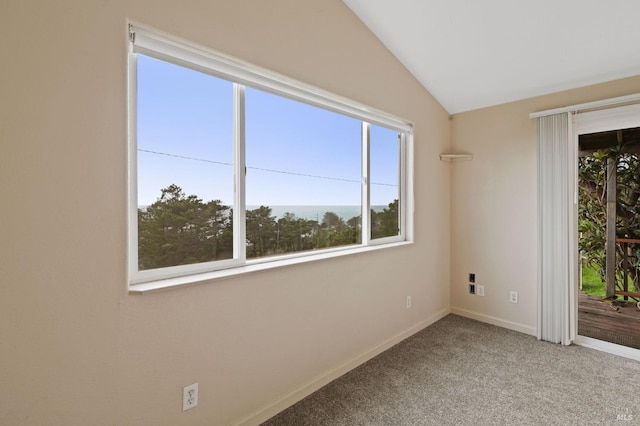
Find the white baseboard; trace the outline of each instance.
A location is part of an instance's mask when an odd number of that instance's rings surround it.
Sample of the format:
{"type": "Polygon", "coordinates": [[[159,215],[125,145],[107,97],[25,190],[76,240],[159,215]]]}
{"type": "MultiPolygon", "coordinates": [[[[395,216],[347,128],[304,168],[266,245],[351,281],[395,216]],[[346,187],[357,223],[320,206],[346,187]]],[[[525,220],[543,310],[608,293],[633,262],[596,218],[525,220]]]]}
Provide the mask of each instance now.
{"type": "Polygon", "coordinates": [[[391,347],[439,320],[443,318],[450,313],[450,309],[445,309],[405,330],[397,334],[391,338],[334,368],[325,372],[303,385],[280,398],[272,402],[267,404],[235,424],[235,426],[253,426],[258,425],[265,421],[314,392],[327,384],[378,355],[391,347]]]}
{"type": "Polygon", "coordinates": [[[633,348],[604,341],[584,336],[578,335],[575,340],[574,344],[597,350],[638,361],[640,361],[640,350],[633,348]]]}
{"type": "Polygon", "coordinates": [[[451,306],[451,313],[479,321],[487,323],[533,336],[536,336],[536,331],[535,327],[531,327],[523,324],[517,323],[486,315],[451,306]]]}

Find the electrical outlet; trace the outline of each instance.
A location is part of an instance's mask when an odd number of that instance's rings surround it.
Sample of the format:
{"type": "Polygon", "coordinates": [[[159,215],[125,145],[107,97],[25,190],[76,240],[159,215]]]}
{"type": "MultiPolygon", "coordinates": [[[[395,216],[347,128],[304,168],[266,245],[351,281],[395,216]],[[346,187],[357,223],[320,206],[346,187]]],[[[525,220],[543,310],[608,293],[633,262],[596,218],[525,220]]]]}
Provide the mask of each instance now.
{"type": "Polygon", "coordinates": [[[407,296],[406,299],[406,309],[411,308],[412,304],[412,300],[411,296],[407,296]]]}
{"type": "Polygon", "coordinates": [[[480,296],[485,296],[484,287],[484,285],[477,285],[476,292],[477,295],[480,296]]]}
{"type": "Polygon", "coordinates": [[[198,383],[194,383],[194,384],[187,386],[183,388],[183,411],[196,407],[198,404],[198,383]]]}
{"type": "Polygon", "coordinates": [[[475,284],[469,284],[469,292],[470,294],[474,294],[476,293],[475,284]]]}
{"type": "Polygon", "coordinates": [[[518,292],[514,291],[510,291],[510,302],[513,303],[518,303],[518,292]]]}

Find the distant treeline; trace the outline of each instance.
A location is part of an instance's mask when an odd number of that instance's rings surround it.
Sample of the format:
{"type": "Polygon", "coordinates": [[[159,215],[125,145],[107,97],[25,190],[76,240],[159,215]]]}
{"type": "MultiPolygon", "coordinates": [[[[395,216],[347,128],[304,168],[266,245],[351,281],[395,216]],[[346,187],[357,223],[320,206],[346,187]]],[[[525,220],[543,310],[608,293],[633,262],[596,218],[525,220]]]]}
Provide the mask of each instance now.
{"type": "MultiPolygon", "coordinates": [[[[231,208],[216,200],[206,202],[194,195],[186,195],[180,187],[174,184],[161,190],[161,195],[156,202],[144,209],[138,209],[138,267],[143,270],[233,258],[233,216],[231,208]]],[[[292,213],[286,213],[279,219],[272,215],[271,207],[262,206],[246,211],[246,258],[253,258],[361,243],[361,219],[359,215],[346,220],[332,212],[326,212],[321,221],[298,218],[292,213]]],[[[398,235],[398,200],[395,200],[380,212],[371,211],[371,228],[372,238],[398,235]]]]}

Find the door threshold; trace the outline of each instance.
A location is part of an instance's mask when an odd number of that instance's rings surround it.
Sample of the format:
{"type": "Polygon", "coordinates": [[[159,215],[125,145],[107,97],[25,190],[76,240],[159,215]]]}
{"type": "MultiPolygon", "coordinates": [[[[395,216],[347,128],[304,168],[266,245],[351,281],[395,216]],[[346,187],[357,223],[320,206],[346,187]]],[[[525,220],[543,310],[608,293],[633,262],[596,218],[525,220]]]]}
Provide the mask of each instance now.
{"type": "Polygon", "coordinates": [[[601,351],[634,360],[640,361],[640,350],[596,339],[589,337],[578,335],[573,343],[577,345],[601,351]]]}

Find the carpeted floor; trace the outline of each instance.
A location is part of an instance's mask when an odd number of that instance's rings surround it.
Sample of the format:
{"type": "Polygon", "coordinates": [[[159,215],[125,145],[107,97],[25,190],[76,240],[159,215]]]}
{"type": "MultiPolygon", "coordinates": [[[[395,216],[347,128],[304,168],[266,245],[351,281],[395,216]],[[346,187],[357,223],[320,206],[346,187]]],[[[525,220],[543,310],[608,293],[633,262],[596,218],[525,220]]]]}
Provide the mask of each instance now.
{"type": "Polygon", "coordinates": [[[266,422],[262,426],[291,425],[512,425],[589,425],[594,424],[640,425],[640,362],[577,346],[566,347],[538,341],[533,337],[450,314],[441,320],[324,387],[266,422]]]}

